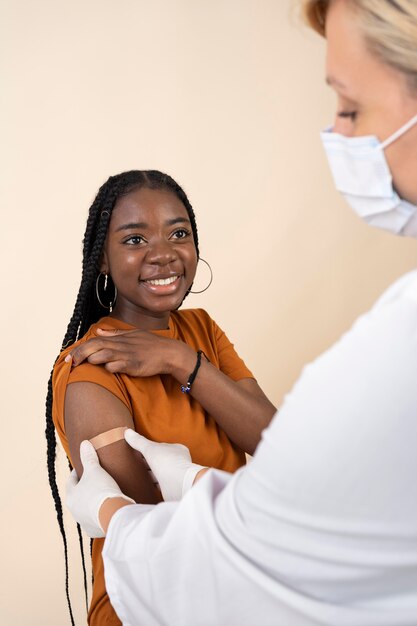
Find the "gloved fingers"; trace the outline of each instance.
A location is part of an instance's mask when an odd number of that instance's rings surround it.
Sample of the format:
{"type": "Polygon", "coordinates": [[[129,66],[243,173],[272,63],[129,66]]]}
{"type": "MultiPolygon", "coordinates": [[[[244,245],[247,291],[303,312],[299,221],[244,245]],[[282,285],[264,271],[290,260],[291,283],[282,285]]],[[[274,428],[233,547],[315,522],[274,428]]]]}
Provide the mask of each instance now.
{"type": "Polygon", "coordinates": [[[83,466],[84,470],[98,466],[99,466],[99,460],[95,449],[91,442],[87,440],[83,440],[80,445],[80,459],[83,466]]]}
{"type": "Polygon", "coordinates": [[[180,453],[183,458],[189,460],[191,463],[191,455],[189,449],[186,445],[182,444],[165,444],[171,446],[174,450],[174,448],[180,453]]]}
{"type": "Polygon", "coordinates": [[[156,454],[158,459],[160,455],[166,455],[162,450],[167,451],[175,450],[181,453],[183,456],[191,461],[191,456],[188,447],[182,444],[176,444],[160,443],[152,441],[141,435],[132,429],[127,429],[124,434],[125,439],[129,445],[141,453],[149,464],[149,459],[147,459],[147,454],[149,455],[152,450],[154,457],[156,454]]]}
{"type": "Polygon", "coordinates": [[[141,435],[132,429],[127,429],[124,434],[125,439],[128,444],[133,448],[140,452],[146,457],[145,451],[151,446],[154,442],[141,435]]]}

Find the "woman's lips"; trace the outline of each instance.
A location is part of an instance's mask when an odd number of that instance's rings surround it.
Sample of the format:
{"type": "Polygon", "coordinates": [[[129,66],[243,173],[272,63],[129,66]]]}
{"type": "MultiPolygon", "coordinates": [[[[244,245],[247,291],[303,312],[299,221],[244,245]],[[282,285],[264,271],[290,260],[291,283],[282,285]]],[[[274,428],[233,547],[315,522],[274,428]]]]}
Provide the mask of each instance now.
{"type": "Polygon", "coordinates": [[[150,279],[143,281],[149,284],[154,285],[167,285],[171,284],[180,277],[177,274],[173,276],[167,278],[151,279],[150,279]]]}
{"type": "Polygon", "coordinates": [[[180,275],[176,275],[165,278],[149,279],[140,281],[144,286],[154,293],[163,293],[163,294],[176,292],[175,291],[179,288],[181,276],[180,275]]]}

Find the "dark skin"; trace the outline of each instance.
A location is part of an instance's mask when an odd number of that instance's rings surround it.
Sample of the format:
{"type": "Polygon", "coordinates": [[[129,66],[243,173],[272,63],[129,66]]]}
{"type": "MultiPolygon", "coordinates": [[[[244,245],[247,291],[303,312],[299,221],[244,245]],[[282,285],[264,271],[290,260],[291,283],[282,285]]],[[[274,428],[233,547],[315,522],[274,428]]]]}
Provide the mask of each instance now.
{"type": "MultiPolygon", "coordinates": [[[[169,374],[178,380],[179,384],[185,384],[196,363],[196,351],[183,342],[152,334],[148,330],[168,328],[170,312],[180,305],[195,276],[197,257],[190,223],[185,207],[173,193],[158,190],[140,189],[120,198],[113,211],[100,271],[110,273],[118,291],[117,303],[111,315],[139,329],[130,331],[99,331],[100,337],[90,339],[71,352],[72,362],[75,367],[85,361],[94,364],[102,364],[108,371],[137,376],[169,374]]],[[[249,378],[234,382],[203,358],[197,377],[192,387],[191,394],[217,422],[233,442],[249,453],[253,453],[259,441],[262,430],[268,425],[276,410],[255,381],[249,378]]],[[[134,427],[132,417],[124,404],[105,389],[92,383],[72,383],[67,389],[65,405],[65,424],[74,466],[79,476],[83,473],[79,457],[79,443],[116,426],[134,427]]],[[[98,451],[101,464],[115,478],[126,494],[140,502],[157,502],[161,495],[154,486],[143,461],[123,440],[103,448],[98,451]]]]}
{"type": "MultiPolygon", "coordinates": [[[[124,404],[112,394],[101,386],[91,383],[79,383],[70,384],[67,389],[65,401],[65,418],[66,430],[70,448],[72,462],[77,474],[80,478],[83,471],[79,455],[79,446],[82,440],[92,438],[98,434],[119,426],[127,426],[134,428],[132,416],[124,404]]],[[[147,503],[155,503],[161,501],[161,495],[150,477],[148,467],[140,454],[129,446],[125,441],[121,440],[104,447],[97,451],[101,464],[113,477],[119,485],[123,492],[138,502],[147,503]]]]}

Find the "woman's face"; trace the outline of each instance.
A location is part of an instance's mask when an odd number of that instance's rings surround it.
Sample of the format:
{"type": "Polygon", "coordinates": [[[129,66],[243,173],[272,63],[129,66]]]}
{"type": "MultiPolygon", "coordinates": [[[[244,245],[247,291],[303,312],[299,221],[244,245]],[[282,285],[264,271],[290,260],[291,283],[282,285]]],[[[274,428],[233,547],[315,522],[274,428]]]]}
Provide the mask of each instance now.
{"type": "MultiPolygon", "coordinates": [[[[335,132],[348,136],[376,135],[380,141],[384,141],[404,124],[417,114],[417,91],[413,92],[404,74],[381,61],[367,49],[367,45],[358,25],[358,17],[350,7],[348,0],[333,0],[328,11],[326,22],[327,54],[327,81],[337,94],[337,109],[334,127],[335,132]]],[[[394,185],[400,196],[417,205],[417,126],[415,126],[385,150],[385,155],[393,177],[394,185]]]]}
{"type": "Polygon", "coordinates": [[[166,328],[170,312],[179,306],[192,283],[196,272],[197,255],[189,217],[183,204],[172,192],[142,188],[131,192],[118,200],[112,213],[100,271],[110,273],[119,293],[113,313],[115,317],[140,328],[166,328]]]}

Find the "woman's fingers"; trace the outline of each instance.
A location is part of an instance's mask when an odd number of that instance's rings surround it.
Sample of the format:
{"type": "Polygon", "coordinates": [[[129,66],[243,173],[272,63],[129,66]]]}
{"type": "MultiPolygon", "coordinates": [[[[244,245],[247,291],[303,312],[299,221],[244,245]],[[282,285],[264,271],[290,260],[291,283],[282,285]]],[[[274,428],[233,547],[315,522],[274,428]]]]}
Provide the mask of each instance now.
{"type": "Polygon", "coordinates": [[[167,342],[174,340],[163,339],[145,331],[120,331],[101,331],[110,334],[92,338],[76,347],[65,359],[75,367],[87,361],[95,365],[104,365],[109,372],[116,373],[122,373],[134,376],[150,376],[165,371],[166,365],[164,348],[167,342]]]}
{"type": "Polygon", "coordinates": [[[106,338],[93,338],[81,344],[70,353],[65,359],[66,363],[72,361],[72,365],[76,366],[87,360],[91,363],[98,364],[114,360],[117,355],[123,355],[126,357],[130,352],[133,356],[138,354],[139,347],[129,342],[124,342],[122,338],[116,342],[113,338],[106,338]]]}
{"type": "Polygon", "coordinates": [[[130,330],[114,329],[104,329],[98,328],[97,331],[98,335],[105,337],[109,337],[122,335],[130,333],[135,331],[130,330]]]}
{"type": "Polygon", "coordinates": [[[124,361],[126,362],[130,360],[129,355],[119,349],[115,350],[107,347],[92,354],[87,358],[88,362],[95,365],[104,364],[110,363],[118,361],[124,361]]]}
{"type": "Polygon", "coordinates": [[[83,362],[91,356],[106,347],[106,345],[103,341],[103,339],[92,338],[92,339],[85,342],[81,344],[67,355],[65,359],[66,363],[72,361],[72,365],[74,366],[78,365],[83,362]]]}
{"type": "Polygon", "coordinates": [[[140,364],[136,361],[129,361],[124,358],[117,360],[111,361],[107,361],[104,365],[105,369],[111,373],[116,373],[127,374],[131,376],[140,376],[141,369],[140,364]]]}

